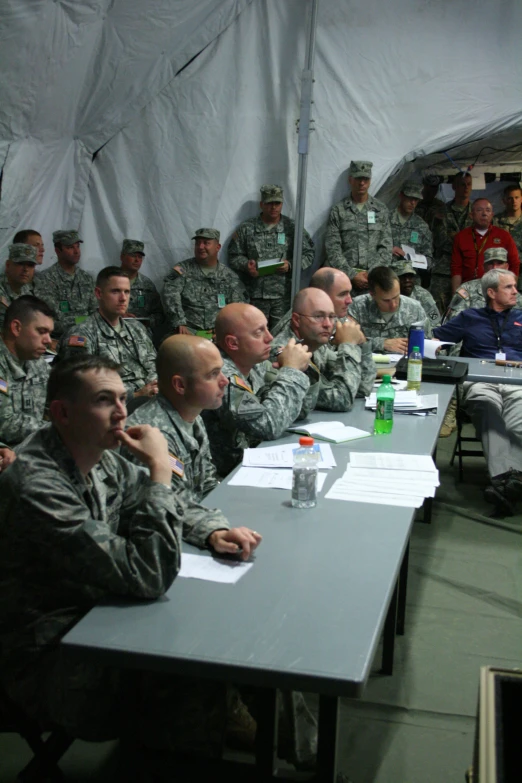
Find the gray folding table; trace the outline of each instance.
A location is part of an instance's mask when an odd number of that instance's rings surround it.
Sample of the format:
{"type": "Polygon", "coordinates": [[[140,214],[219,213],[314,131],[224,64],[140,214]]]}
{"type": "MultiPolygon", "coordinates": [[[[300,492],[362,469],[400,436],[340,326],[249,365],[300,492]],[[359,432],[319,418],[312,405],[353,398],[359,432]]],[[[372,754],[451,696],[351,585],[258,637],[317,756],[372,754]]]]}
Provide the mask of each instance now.
{"type": "MultiPolygon", "coordinates": [[[[178,578],[164,597],[155,602],[127,603],[120,601],[96,607],[65,636],[62,644],[77,655],[102,663],[216,679],[260,687],[263,695],[259,719],[257,763],[268,779],[274,771],[275,689],[296,689],[320,694],[318,780],[335,781],[338,702],[340,696],[356,697],[362,695],[383,628],[394,638],[399,573],[408,545],[414,513],[412,509],[328,500],[323,497],[336,477],[342,476],[350,450],[432,454],[453,386],[423,384],[424,393],[439,393],[438,415],[421,418],[397,415],[393,433],[332,447],[339,466],[330,472],[315,509],[292,509],[288,491],[219,485],[206,499],[206,505],[223,509],[232,525],[247,525],[264,535],[256,554],[254,566],[235,586],[178,578]]],[[[363,400],[348,414],[313,413],[309,420],[339,419],[350,425],[371,429],[373,414],[363,410],[363,400]]]]}

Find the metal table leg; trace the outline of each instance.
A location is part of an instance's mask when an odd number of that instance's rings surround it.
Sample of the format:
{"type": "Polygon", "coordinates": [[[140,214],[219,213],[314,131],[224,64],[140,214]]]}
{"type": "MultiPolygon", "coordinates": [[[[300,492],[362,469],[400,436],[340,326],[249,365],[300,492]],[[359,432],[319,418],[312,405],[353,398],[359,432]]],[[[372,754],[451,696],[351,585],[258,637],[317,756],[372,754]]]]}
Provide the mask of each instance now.
{"type": "Polygon", "coordinates": [[[257,710],[257,727],[255,747],[256,767],[258,774],[258,779],[271,779],[274,775],[277,747],[278,712],[277,695],[277,689],[259,689],[256,700],[257,710]]]}
{"type": "Polygon", "coordinates": [[[339,699],[335,697],[320,695],[319,707],[318,746],[317,769],[317,776],[313,779],[320,783],[335,783],[336,779],[336,758],[339,717],[339,699]]]}
{"type": "Polygon", "coordinates": [[[387,614],[385,622],[383,640],[382,668],[381,670],[383,674],[391,675],[393,671],[394,652],[397,618],[398,590],[398,580],[397,580],[387,614]]]}
{"type": "Polygon", "coordinates": [[[397,615],[397,624],[396,631],[398,635],[404,635],[405,627],[406,602],[407,586],[409,561],[410,541],[408,541],[401,566],[399,577],[398,604],[397,615]]]}

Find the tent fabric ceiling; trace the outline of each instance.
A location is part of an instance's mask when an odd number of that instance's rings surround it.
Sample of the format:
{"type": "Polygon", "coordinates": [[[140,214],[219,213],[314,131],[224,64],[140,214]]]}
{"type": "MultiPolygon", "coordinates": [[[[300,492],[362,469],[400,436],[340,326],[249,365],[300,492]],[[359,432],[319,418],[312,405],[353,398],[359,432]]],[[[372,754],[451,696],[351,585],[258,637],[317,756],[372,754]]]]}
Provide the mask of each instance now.
{"type": "MultiPolygon", "coordinates": [[[[297,164],[295,123],[299,110],[300,76],[304,62],[309,3],[304,0],[151,0],[71,0],[64,2],[11,0],[0,24],[4,78],[0,90],[0,164],[5,155],[0,208],[0,250],[4,250],[15,230],[30,225],[41,230],[47,245],[45,264],[52,262],[51,233],[55,228],[81,226],[85,267],[93,269],[115,260],[123,235],[143,239],[147,244],[146,272],[158,280],[174,262],[191,254],[190,237],[199,225],[216,225],[226,239],[239,221],[255,212],[260,184],[279,181],[285,188],[287,214],[294,214],[297,164]]],[[[390,178],[390,198],[404,175],[439,150],[498,137],[513,144],[520,140],[522,87],[517,68],[522,17],[522,4],[514,0],[486,3],[482,0],[397,0],[391,5],[375,0],[319,0],[314,95],[315,133],[311,135],[306,224],[319,242],[331,204],[345,195],[348,160],[361,158],[374,160],[374,194],[390,178]]]]}

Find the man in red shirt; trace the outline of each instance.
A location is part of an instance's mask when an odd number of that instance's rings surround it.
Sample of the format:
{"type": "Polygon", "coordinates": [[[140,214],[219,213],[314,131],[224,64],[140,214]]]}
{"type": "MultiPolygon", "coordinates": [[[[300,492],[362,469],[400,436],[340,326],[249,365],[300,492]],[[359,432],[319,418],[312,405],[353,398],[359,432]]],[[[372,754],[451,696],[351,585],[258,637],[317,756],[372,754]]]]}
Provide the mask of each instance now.
{"type": "Polygon", "coordinates": [[[454,239],[451,264],[452,284],[453,294],[462,283],[482,277],[484,273],[484,251],[489,248],[503,247],[507,250],[509,269],[518,277],[520,262],[518,252],[515,242],[507,231],[492,225],[493,215],[493,209],[491,204],[485,197],[474,200],[471,211],[473,225],[458,232],[454,239]]]}

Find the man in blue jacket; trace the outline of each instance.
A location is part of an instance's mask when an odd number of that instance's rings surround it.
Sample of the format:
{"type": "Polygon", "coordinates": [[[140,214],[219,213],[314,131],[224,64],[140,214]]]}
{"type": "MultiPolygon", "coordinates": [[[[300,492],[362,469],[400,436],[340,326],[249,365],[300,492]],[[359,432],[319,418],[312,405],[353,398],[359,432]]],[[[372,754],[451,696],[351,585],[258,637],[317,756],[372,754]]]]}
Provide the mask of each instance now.
{"type": "MultiPolygon", "coordinates": [[[[485,490],[486,500],[495,504],[505,515],[514,514],[514,502],[522,498],[522,386],[491,383],[466,383],[465,388],[464,408],[471,418],[482,443],[492,483],[485,490]]],[[[444,325],[434,329],[434,336],[439,339],[463,343],[460,355],[489,359],[502,358],[507,360],[522,361],[522,310],[517,309],[517,288],[515,275],[507,270],[493,269],[482,276],[482,288],[486,304],[484,308],[470,308],[462,312],[444,325]]]]}

